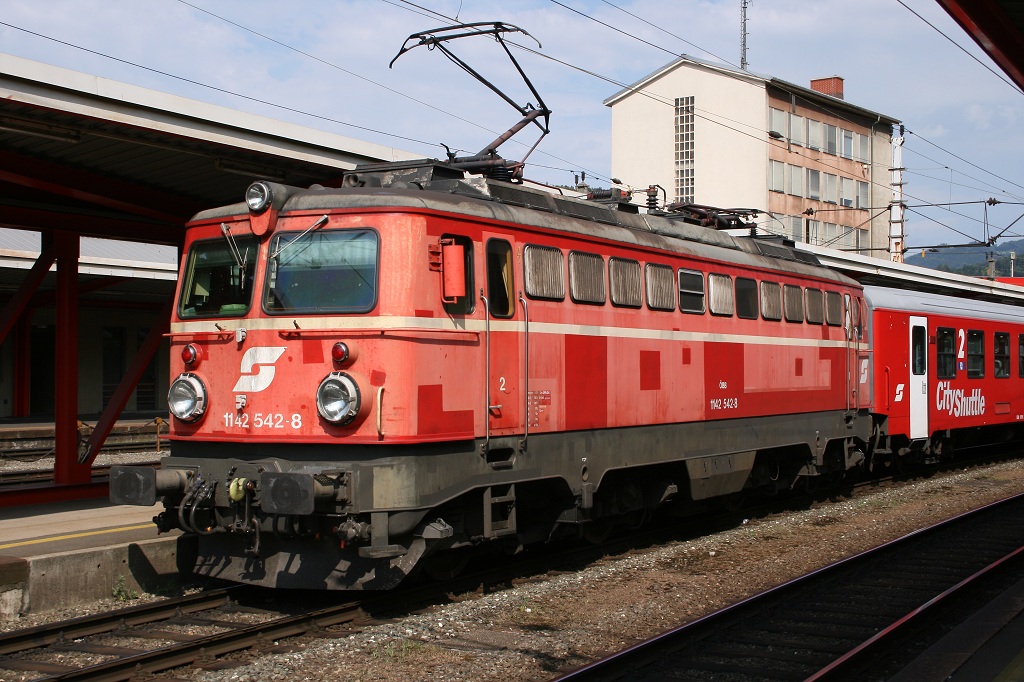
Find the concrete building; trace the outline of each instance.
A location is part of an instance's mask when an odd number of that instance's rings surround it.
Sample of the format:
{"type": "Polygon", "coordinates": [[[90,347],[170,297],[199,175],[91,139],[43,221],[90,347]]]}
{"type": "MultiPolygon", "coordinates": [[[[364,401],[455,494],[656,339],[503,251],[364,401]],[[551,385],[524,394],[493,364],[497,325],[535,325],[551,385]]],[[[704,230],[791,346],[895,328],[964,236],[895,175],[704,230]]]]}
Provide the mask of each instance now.
{"type": "Polygon", "coordinates": [[[893,128],[899,120],[846,102],[843,98],[843,79],[837,76],[813,81],[809,88],[773,78],[683,56],[605,100],[612,111],[612,174],[635,186],[661,185],[669,203],[680,202],[731,208],[741,207],[765,210],[758,220],[759,233],[777,234],[801,242],[888,258],[893,128]]]}

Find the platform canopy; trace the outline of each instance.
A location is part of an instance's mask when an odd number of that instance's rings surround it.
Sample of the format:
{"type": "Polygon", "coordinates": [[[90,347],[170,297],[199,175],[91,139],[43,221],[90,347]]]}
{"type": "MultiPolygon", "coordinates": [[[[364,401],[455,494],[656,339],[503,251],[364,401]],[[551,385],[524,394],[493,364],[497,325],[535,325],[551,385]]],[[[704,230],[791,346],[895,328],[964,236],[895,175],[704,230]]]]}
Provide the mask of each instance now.
{"type": "Polygon", "coordinates": [[[84,235],[169,244],[180,242],[182,224],[199,210],[241,200],[245,187],[257,177],[300,186],[336,181],[342,171],[368,161],[410,159],[415,155],[391,148],[11,56],[0,53],[0,225],[38,230],[65,229],[84,235]]]}
{"type": "MultiPolygon", "coordinates": [[[[262,178],[302,187],[339,182],[342,172],[365,162],[408,160],[417,156],[404,151],[11,56],[0,53],[0,229],[0,266],[0,344],[10,335],[13,340],[13,417],[28,416],[31,383],[31,318],[36,308],[53,308],[57,348],[78,348],[79,307],[95,309],[101,297],[126,299],[153,312],[155,322],[110,399],[87,442],[80,442],[78,397],[79,353],[54,352],[55,487],[32,493],[30,501],[105,493],[90,486],[90,465],[161,342],[169,321],[174,264],[135,263],[130,249],[110,247],[109,263],[83,251],[81,237],[181,246],[185,223],[199,210],[241,201],[249,182],[262,178]],[[39,232],[37,256],[18,249],[20,230],[39,232]]],[[[21,493],[7,498],[7,504],[27,501],[21,493]]],[[[83,364],[99,359],[83,357],[83,364]]]]}
{"type": "Polygon", "coordinates": [[[936,0],[1013,81],[1018,87],[1024,90],[1024,0],[936,0]]]}

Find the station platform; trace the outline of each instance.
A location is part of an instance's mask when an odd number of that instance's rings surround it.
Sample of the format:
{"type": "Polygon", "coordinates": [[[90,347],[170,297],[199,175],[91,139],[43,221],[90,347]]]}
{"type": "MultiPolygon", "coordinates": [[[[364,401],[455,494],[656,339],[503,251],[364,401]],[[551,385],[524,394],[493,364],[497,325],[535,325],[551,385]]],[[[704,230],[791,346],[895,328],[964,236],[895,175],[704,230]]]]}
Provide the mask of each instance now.
{"type": "Polygon", "coordinates": [[[151,518],[162,510],[162,505],[143,507],[112,505],[104,499],[86,499],[0,509],[0,619],[12,619],[23,613],[48,611],[142,591],[162,593],[173,591],[190,572],[195,560],[195,538],[177,531],[159,536],[151,518]]]}

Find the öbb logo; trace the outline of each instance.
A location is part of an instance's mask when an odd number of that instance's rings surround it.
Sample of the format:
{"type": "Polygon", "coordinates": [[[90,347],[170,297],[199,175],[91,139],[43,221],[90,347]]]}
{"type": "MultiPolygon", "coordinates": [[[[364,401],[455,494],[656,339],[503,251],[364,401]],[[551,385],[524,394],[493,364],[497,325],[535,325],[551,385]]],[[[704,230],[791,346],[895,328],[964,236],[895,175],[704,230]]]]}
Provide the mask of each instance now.
{"type": "Polygon", "coordinates": [[[969,396],[964,389],[952,389],[949,381],[939,381],[936,387],[936,410],[946,412],[953,417],[978,416],[983,415],[985,411],[985,398],[982,394],[980,388],[974,388],[969,396]]]}
{"type": "Polygon", "coordinates": [[[254,347],[247,350],[242,357],[241,364],[241,375],[234,387],[233,392],[240,392],[251,393],[263,391],[271,385],[276,373],[275,363],[285,351],[287,347],[254,347]]]}

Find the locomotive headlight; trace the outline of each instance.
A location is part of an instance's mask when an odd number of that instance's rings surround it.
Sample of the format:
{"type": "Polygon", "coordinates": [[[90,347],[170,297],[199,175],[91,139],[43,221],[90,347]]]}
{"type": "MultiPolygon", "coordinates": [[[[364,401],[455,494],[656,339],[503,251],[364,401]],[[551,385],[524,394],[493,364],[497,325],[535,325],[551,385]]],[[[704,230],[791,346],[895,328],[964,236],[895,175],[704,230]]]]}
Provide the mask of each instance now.
{"type": "Polygon", "coordinates": [[[207,400],[207,394],[204,384],[195,374],[186,373],[181,375],[172,382],[168,394],[168,403],[171,413],[180,420],[190,422],[198,420],[203,414],[206,408],[207,400]]]}
{"type": "Polygon", "coordinates": [[[343,372],[331,372],[320,384],[317,390],[316,397],[317,408],[320,415],[327,421],[341,425],[351,421],[358,415],[361,400],[358,385],[352,377],[343,372]]]}
{"type": "Polygon", "coordinates": [[[250,211],[256,213],[260,213],[266,209],[272,202],[273,197],[270,185],[265,182],[259,181],[251,184],[247,189],[245,195],[245,201],[250,211]]]}

